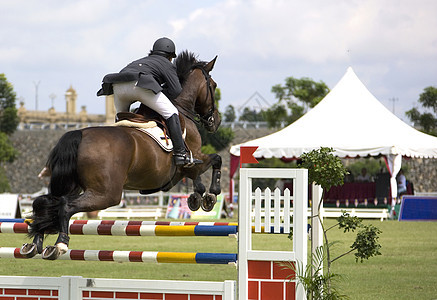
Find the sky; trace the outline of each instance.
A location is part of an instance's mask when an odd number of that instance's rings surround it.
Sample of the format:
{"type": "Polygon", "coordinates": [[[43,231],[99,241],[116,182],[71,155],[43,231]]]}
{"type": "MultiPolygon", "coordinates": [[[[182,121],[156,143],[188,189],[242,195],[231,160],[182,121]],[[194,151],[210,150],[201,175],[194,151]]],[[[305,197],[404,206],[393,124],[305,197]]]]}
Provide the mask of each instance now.
{"type": "Polygon", "coordinates": [[[431,0],[351,0],[339,1],[311,0],[307,1],[287,0],[225,0],[221,1],[187,0],[130,1],[126,0],[41,0],[35,1],[13,0],[0,0],[0,73],[4,73],[17,95],[17,104],[23,101],[27,110],[48,110],[53,104],[56,111],[65,112],[65,92],[71,85],[78,93],[77,112],[84,105],[89,113],[105,114],[104,98],[95,96],[104,74],[117,72],[130,62],[147,55],[156,39],[165,36],[174,40],[178,52],[188,50],[198,54],[200,60],[208,61],[219,55],[212,74],[221,91],[220,111],[224,111],[228,105],[233,105],[238,113],[246,106],[255,109],[260,106],[265,108],[277,101],[271,91],[272,86],[284,83],[287,77],[306,77],[318,82],[323,80],[331,90],[350,66],[373,95],[391,111],[408,123],[405,112],[418,104],[417,99],[427,86],[437,86],[437,1],[431,0]]]}

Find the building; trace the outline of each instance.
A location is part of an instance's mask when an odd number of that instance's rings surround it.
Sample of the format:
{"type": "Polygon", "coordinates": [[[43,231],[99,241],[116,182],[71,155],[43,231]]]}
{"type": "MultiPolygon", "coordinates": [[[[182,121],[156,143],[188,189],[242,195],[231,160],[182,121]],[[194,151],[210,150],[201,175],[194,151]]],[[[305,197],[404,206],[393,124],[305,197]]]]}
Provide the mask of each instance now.
{"type": "Polygon", "coordinates": [[[65,92],[66,106],[66,112],[56,112],[53,106],[47,111],[37,111],[27,110],[24,105],[24,102],[20,102],[20,106],[17,113],[20,121],[18,128],[19,130],[28,129],[56,129],[81,128],[91,126],[95,126],[113,123],[115,116],[115,110],[113,96],[107,96],[105,100],[105,114],[88,114],[85,106],[82,106],[80,111],[76,112],[77,93],[72,86],[65,92]]]}

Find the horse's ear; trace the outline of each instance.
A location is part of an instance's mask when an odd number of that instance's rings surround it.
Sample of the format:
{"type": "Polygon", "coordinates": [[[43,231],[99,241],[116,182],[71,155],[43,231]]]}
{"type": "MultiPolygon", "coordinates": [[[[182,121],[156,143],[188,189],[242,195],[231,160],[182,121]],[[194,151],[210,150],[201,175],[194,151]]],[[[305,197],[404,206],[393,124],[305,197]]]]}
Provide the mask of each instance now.
{"type": "Polygon", "coordinates": [[[216,60],[218,56],[217,56],[204,67],[205,71],[207,71],[209,73],[213,68],[215,64],[216,60]]]}

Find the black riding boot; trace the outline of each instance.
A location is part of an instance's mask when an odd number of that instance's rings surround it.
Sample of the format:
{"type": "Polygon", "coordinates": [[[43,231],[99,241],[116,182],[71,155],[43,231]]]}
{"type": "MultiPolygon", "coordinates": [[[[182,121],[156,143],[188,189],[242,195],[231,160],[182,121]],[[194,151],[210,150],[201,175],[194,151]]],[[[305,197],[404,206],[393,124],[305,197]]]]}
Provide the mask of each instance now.
{"type": "Polygon", "coordinates": [[[179,116],[174,113],[171,117],[166,120],[166,124],[168,128],[170,137],[172,141],[173,145],[173,158],[176,166],[187,166],[204,163],[202,161],[189,156],[187,154],[182,136],[181,125],[180,126],[179,116]]]}

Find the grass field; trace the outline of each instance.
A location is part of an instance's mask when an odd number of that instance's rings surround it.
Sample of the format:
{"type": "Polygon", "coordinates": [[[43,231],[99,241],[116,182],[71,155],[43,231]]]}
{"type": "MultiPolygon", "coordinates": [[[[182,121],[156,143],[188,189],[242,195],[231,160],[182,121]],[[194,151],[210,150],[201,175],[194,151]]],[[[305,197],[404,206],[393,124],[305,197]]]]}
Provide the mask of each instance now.
{"type": "MultiPolygon", "coordinates": [[[[371,223],[382,230],[380,241],[382,255],[357,264],[352,254],[333,263],[333,272],[342,275],[343,279],[339,284],[340,291],[353,299],[437,299],[437,222],[407,222],[367,220],[364,223],[371,223]]],[[[222,281],[227,279],[236,280],[237,272],[235,267],[224,265],[157,264],[103,262],[57,261],[2,259],[0,263],[0,275],[31,276],[59,276],[66,275],[99,278],[169,279],[176,280],[201,280],[222,281]]],[[[152,251],[199,252],[220,252],[237,253],[237,244],[235,238],[219,237],[132,237],[86,236],[72,235],[70,245],[71,249],[152,251]]],[[[289,250],[292,244],[285,235],[254,235],[254,249],[276,249],[289,250]]],[[[354,239],[354,235],[350,233],[345,234],[339,230],[331,230],[329,233],[330,241],[339,241],[333,250],[334,255],[347,251],[354,239]]],[[[24,234],[5,234],[0,234],[1,246],[10,247],[19,247],[28,240],[24,234]]],[[[331,218],[325,221],[328,226],[335,222],[331,218]]],[[[48,240],[53,243],[56,237],[52,237],[48,240]]]]}

